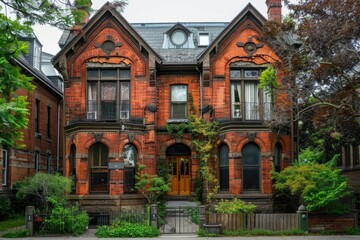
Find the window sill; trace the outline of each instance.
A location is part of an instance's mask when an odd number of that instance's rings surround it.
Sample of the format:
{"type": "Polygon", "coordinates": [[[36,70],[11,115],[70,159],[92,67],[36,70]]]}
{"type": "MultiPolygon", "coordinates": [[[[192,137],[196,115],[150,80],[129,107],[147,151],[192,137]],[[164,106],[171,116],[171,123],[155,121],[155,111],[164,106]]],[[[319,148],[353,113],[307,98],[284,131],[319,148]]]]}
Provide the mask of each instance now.
{"type": "Polygon", "coordinates": [[[168,118],[167,123],[184,123],[188,121],[187,119],[169,119],[168,118]]]}

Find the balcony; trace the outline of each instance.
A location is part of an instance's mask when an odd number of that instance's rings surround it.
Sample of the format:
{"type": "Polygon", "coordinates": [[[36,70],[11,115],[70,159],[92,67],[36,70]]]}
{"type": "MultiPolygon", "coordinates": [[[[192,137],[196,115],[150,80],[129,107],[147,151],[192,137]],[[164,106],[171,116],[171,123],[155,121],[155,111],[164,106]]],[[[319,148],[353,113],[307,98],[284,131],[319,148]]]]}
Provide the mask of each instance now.
{"type": "Polygon", "coordinates": [[[138,107],[139,108],[131,107],[130,109],[129,105],[111,103],[107,102],[108,103],[96,104],[87,104],[87,111],[85,112],[81,107],[81,103],[73,104],[67,104],[66,109],[66,117],[68,120],[68,124],[79,122],[125,122],[139,124],[144,124],[144,108],[138,107]]]}
{"type": "Polygon", "coordinates": [[[225,121],[231,121],[252,122],[262,122],[270,119],[271,115],[272,103],[264,103],[246,102],[242,103],[238,102],[232,104],[229,110],[229,106],[219,107],[215,109],[214,118],[220,122],[225,121]],[[230,113],[228,112],[230,109],[230,113]]]}

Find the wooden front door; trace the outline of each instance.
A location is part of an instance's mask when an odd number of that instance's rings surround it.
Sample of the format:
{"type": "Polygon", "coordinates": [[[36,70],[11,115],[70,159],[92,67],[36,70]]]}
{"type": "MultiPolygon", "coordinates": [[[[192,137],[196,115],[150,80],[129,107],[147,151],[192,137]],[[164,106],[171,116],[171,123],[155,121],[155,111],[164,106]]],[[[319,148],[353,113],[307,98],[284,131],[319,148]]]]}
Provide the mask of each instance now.
{"type": "Polygon", "coordinates": [[[186,156],[170,156],[172,157],[167,157],[167,161],[171,170],[171,183],[169,195],[190,195],[191,190],[190,189],[190,157],[186,156]]]}

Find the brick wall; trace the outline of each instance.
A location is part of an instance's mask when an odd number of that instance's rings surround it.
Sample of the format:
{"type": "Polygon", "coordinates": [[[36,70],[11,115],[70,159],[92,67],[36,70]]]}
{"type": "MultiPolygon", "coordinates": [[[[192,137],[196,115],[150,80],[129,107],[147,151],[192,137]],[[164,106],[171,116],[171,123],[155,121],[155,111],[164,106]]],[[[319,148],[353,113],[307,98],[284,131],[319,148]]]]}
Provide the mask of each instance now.
{"type": "Polygon", "coordinates": [[[313,232],[324,231],[344,232],[344,228],[352,227],[356,226],[357,219],[355,214],[351,214],[338,216],[333,216],[317,214],[309,214],[309,231],[313,232]]]}

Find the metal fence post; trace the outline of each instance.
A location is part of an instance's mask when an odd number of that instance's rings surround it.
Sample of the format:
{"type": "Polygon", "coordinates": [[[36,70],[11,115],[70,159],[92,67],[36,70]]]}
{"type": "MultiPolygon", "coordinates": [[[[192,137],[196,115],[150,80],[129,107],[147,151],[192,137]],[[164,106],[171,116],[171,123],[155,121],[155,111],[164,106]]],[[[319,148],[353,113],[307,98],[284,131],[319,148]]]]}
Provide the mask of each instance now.
{"type": "Polygon", "coordinates": [[[199,227],[202,228],[204,227],[202,226],[206,223],[205,212],[205,207],[204,205],[200,205],[199,208],[199,227]]]}
{"type": "Polygon", "coordinates": [[[31,236],[32,237],[34,233],[34,217],[35,207],[33,206],[27,206],[25,210],[25,214],[26,228],[29,232],[29,236],[31,236]]]}
{"type": "Polygon", "coordinates": [[[157,206],[156,204],[152,204],[150,207],[150,220],[151,226],[157,227],[158,226],[157,219],[157,206]]]}

